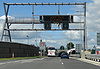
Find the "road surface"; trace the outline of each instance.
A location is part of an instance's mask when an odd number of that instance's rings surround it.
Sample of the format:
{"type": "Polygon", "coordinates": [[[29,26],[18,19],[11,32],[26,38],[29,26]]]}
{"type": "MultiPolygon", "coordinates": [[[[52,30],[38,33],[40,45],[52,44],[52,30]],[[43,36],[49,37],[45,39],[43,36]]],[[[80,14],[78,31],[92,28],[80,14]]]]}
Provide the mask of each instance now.
{"type": "Polygon", "coordinates": [[[97,66],[90,64],[80,61],[73,59],[69,58],[71,59],[61,59],[58,57],[48,57],[50,58],[45,58],[39,59],[41,58],[37,59],[33,59],[21,60],[14,61],[0,62],[0,69],[100,69],[100,67],[98,66],[97,66]]]}

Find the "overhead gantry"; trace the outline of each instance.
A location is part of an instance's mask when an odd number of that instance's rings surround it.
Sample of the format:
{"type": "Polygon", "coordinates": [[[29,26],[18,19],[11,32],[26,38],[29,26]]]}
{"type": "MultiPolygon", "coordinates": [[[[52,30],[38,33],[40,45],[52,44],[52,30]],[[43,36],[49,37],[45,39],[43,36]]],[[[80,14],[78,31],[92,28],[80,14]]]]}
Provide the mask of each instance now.
{"type": "Polygon", "coordinates": [[[1,40],[3,41],[5,38],[9,38],[5,41],[11,41],[9,42],[13,41],[11,39],[11,35],[10,31],[49,31],[47,30],[52,31],[56,31],[54,30],[58,31],[67,30],[82,31],[84,32],[83,40],[84,42],[84,51],[87,44],[86,41],[87,43],[86,38],[86,2],[84,3],[4,3],[5,20],[5,24],[4,26],[1,40]],[[34,10],[34,9],[33,7],[32,15],[34,18],[21,18],[19,19],[15,18],[10,20],[9,18],[8,20],[8,15],[10,6],[14,6],[14,5],[18,6],[19,5],[24,5],[22,6],[26,5],[30,5],[33,6],[42,5],[40,6],[49,5],[47,6],[51,5],[55,6],[58,5],[58,11],[58,15],[47,15],[49,14],[43,15],[35,15],[34,10]],[[67,6],[71,5],[75,5],[75,7],[80,6],[84,6],[82,7],[83,9],[83,14],[76,14],[78,15],[72,14],[64,15],[60,15],[60,11],[59,7],[63,5],[67,6]],[[20,24],[26,24],[30,25],[31,24],[33,26],[36,24],[44,25],[44,28],[40,29],[35,29],[34,27],[31,29],[15,29],[17,28],[13,29],[10,29],[10,26],[13,24],[17,25],[20,24]],[[83,24],[83,28],[77,28],[73,29],[69,28],[69,24],[73,24],[71,23],[78,24],[83,24]],[[83,21],[81,21],[75,22],[74,19],[75,16],[81,16],[83,17],[83,21]],[[61,25],[61,28],[59,29],[60,28],[56,29],[52,29],[52,24],[56,24],[61,25]],[[34,17],[38,17],[38,19],[37,19],[34,17]]]}

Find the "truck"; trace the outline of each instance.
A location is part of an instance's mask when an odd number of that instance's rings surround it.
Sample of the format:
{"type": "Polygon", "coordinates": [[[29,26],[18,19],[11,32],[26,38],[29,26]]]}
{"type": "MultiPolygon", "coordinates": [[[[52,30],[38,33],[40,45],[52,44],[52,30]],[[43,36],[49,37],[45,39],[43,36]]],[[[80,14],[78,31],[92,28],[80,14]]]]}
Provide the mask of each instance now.
{"type": "Polygon", "coordinates": [[[57,56],[57,49],[56,51],[55,47],[49,47],[48,50],[48,55],[47,53],[48,57],[53,56],[57,56]]]}

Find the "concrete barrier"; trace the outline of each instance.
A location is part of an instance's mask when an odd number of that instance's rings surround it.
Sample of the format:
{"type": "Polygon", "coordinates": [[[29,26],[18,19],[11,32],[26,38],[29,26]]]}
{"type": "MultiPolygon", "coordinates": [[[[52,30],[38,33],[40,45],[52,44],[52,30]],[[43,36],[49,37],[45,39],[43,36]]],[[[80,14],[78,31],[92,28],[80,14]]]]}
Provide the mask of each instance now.
{"type": "Polygon", "coordinates": [[[85,58],[91,60],[95,61],[100,62],[100,55],[92,54],[85,54],[85,58]]]}

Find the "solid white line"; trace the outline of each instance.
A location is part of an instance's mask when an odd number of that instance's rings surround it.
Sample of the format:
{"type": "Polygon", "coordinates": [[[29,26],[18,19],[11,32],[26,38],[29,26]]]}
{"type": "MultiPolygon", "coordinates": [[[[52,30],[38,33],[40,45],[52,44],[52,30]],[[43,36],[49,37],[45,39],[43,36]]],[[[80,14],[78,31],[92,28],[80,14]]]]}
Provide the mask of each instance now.
{"type": "Polygon", "coordinates": [[[0,63],[0,65],[7,64],[5,63],[0,63]]]}

